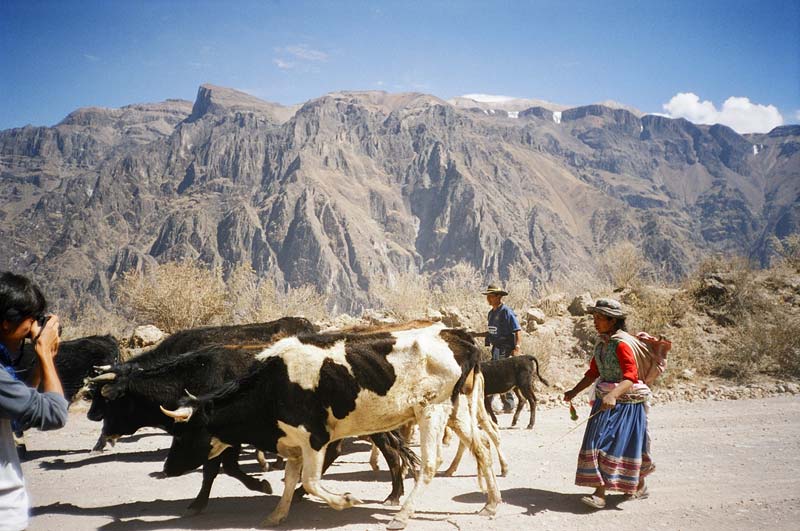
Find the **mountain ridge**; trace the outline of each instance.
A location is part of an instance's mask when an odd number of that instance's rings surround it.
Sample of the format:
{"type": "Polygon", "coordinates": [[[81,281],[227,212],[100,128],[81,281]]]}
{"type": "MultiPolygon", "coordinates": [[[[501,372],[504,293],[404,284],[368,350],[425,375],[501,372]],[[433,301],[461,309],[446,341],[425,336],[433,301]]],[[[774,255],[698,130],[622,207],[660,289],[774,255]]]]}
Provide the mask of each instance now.
{"type": "Polygon", "coordinates": [[[596,258],[609,243],[624,238],[639,244],[656,267],[674,278],[687,273],[705,255],[715,252],[739,253],[767,262],[770,236],[797,232],[800,207],[800,127],[784,126],[764,135],[739,135],[726,126],[707,126],[595,104],[562,110],[559,121],[545,111],[500,115],[459,108],[426,93],[334,92],[289,108],[235,90],[204,84],[194,103],[179,100],[127,106],[116,110],[78,109],[53,128],[19,128],[0,132],[1,234],[8,247],[1,268],[32,272],[53,292],[76,308],[86,292],[102,306],[111,303],[113,281],[126,271],[147,269],[167,260],[193,259],[231,271],[236,263],[247,262],[261,275],[292,284],[311,283],[331,296],[339,309],[354,310],[372,301],[377,280],[408,272],[437,271],[466,260],[490,279],[505,279],[511,266],[520,266],[542,281],[582,270],[595,273],[596,258]]]}

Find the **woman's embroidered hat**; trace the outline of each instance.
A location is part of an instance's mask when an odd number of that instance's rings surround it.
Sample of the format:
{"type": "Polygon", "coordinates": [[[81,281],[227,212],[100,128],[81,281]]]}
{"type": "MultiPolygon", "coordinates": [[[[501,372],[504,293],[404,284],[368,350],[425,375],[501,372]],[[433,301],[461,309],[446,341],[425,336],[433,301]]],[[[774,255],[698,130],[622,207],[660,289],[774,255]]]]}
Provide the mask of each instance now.
{"type": "Polygon", "coordinates": [[[495,294],[497,295],[504,296],[508,295],[508,293],[497,286],[492,284],[489,284],[486,290],[487,291],[482,292],[483,295],[495,294]]]}
{"type": "Polygon", "coordinates": [[[594,305],[586,307],[589,314],[598,313],[614,318],[625,318],[627,314],[619,301],[613,299],[601,298],[596,301],[594,305]]]}

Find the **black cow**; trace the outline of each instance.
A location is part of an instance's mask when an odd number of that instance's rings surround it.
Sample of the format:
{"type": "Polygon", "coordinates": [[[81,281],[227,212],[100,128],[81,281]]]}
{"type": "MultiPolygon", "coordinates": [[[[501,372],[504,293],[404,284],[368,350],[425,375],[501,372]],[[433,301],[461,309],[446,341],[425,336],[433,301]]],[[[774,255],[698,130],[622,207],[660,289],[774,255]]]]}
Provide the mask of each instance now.
{"type": "MultiPolygon", "coordinates": [[[[97,335],[66,341],[62,341],[59,346],[58,353],[54,361],[55,367],[61,381],[65,399],[69,402],[76,400],[86,378],[94,374],[94,368],[98,366],[105,366],[117,363],[119,359],[119,348],[117,340],[111,335],[97,335]]],[[[33,345],[26,341],[14,366],[19,378],[28,382],[38,365],[38,359],[34,351],[33,345]]],[[[21,459],[25,457],[27,450],[24,439],[24,435],[21,431],[14,434],[21,459]]]]}
{"type": "MultiPolygon", "coordinates": [[[[170,432],[173,423],[161,414],[158,408],[164,401],[175,403],[187,391],[199,394],[207,392],[247,372],[257,352],[278,339],[299,333],[316,331],[317,327],[304,318],[285,317],[275,321],[235,326],[207,327],[177,332],[152,349],[93,378],[85,389],[93,401],[87,415],[90,420],[103,421],[103,429],[94,450],[101,450],[109,439],[113,443],[119,436],[132,434],[142,427],[158,427],[170,432]],[[182,349],[194,349],[202,345],[207,345],[195,352],[187,352],[182,349]]],[[[268,493],[272,490],[268,482],[254,479],[244,473],[238,465],[239,448],[234,448],[204,465],[202,488],[188,509],[192,513],[200,512],[207,506],[210,490],[221,463],[226,473],[239,480],[249,489],[268,493]]]]}
{"type": "Polygon", "coordinates": [[[480,350],[464,331],[444,329],[444,325],[435,324],[423,328],[405,329],[377,329],[356,334],[334,333],[294,337],[281,340],[257,356],[263,361],[248,376],[204,397],[184,399],[177,410],[164,412],[178,421],[173,429],[175,434],[165,466],[166,475],[179,475],[218,455],[228,446],[249,443],[265,451],[278,452],[287,459],[284,491],[279,504],[263,525],[276,525],[287,517],[294,488],[301,476],[304,489],[338,510],[359,502],[350,494],[339,495],[322,488],[319,482],[328,445],[343,438],[392,430],[413,419],[419,424],[423,463],[415,486],[390,525],[390,529],[402,529],[413,512],[414,504],[435,473],[438,443],[448,422],[477,459],[479,481],[486,489],[489,498],[481,514],[494,514],[500,497],[491,463],[490,440],[478,427],[475,415],[482,396],[482,381],[479,364],[480,350]],[[474,385],[476,392],[469,396],[460,393],[464,385],[474,385]]]}
{"type": "MultiPolygon", "coordinates": [[[[254,354],[260,349],[283,337],[303,333],[314,332],[319,329],[304,317],[284,317],[274,321],[231,326],[204,327],[180,331],[168,337],[158,345],[123,364],[114,367],[111,373],[122,373],[130,370],[129,366],[135,366],[140,369],[161,365],[170,359],[182,354],[210,345],[229,345],[252,350],[254,354]]],[[[95,378],[93,383],[86,387],[86,391],[92,402],[86,417],[94,421],[104,420],[107,401],[101,393],[96,392],[103,384],[103,379],[111,377],[107,375],[105,377],[95,378]]],[[[100,450],[104,448],[108,433],[105,428],[93,450],[100,450]]],[[[150,425],[143,424],[134,429],[150,425]]]]}
{"type": "MultiPolygon", "coordinates": [[[[69,402],[73,401],[84,384],[86,378],[93,375],[95,367],[112,365],[119,362],[119,348],[117,340],[111,335],[97,335],[61,342],[54,363],[62,385],[65,397],[69,402]]],[[[32,345],[26,342],[23,348],[20,360],[15,366],[18,374],[21,378],[27,380],[31,373],[37,366],[37,358],[32,345]]]]}
{"type": "Polygon", "coordinates": [[[527,429],[532,429],[535,422],[536,398],[533,383],[534,373],[544,385],[550,385],[540,376],[538,368],[538,362],[533,355],[520,355],[482,363],[481,368],[484,375],[485,387],[485,406],[494,422],[497,423],[497,419],[491,405],[492,395],[506,392],[513,390],[516,394],[518,404],[511,425],[515,427],[524,406],[522,398],[526,399],[530,407],[530,417],[527,429]]]}

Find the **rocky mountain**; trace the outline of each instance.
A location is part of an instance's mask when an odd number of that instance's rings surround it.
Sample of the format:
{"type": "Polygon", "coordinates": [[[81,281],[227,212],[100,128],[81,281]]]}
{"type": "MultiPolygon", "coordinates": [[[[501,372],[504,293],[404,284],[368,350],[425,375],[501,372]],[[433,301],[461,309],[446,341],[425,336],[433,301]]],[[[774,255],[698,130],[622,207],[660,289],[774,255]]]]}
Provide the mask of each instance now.
{"type": "Polygon", "coordinates": [[[554,111],[543,107],[491,113],[484,108],[456,106],[430,95],[347,92],[329,94],[291,109],[229,89],[203,84],[194,103],[176,100],[114,109],[80,108],[54,127],[27,127],[0,131],[0,235],[5,243],[0,268],[29,272],[45,285],[51,298],[71,301],[73,309],[85,304],[110,304],[113,282],[126,270],[146,270],[156,263],[187,258],[231,270],[236,263],[248,262],[257,272],[293,285],[312,283],[333,297],[339,310],[352,311],[369,302],[377,280],[404,272],[437,271],[466,260],[492,279],[503,278],[516,263],[541,280],[577,271],[592,271],[596,255],[615,241],[635,241],[659,270],[679,278],[710,252],[738,253],[767,261],[770,237],[797,233],[800,226],[800,126],[779,127],[767,134],[741,136],[723,125],[703,126],[653,115],[638,116],[622,108],[594,105],[554,111]]]}

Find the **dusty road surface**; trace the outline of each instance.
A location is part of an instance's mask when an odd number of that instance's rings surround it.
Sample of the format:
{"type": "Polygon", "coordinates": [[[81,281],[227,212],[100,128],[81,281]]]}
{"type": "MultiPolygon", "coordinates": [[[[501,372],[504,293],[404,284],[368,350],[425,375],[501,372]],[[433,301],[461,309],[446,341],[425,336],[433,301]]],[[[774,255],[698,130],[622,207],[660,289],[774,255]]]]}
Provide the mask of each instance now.
{"type": "MultiPolygon", "coordinates": [[[[495,518],[475,516],[485,499],[476,486],[474,461],[466,456],[455,478],[435,477],[419,504],[408,530],[456,530],[507,531],[522,529],[551,530],[706,530],[759,529],[796,530],[800,528],[800,396],[785,395],[761,400],[679,402],[653,406],[650,417],[656,471],[649,479],[649,499],[623,502],[621,495],[611,495],[606,510],[594,512],[578,501],[589,489],[573,486],[574,470],[583,427],[563,436],[573,425],[566,408],[539,411],[535,430],[502,429],[503,446],[512,467],[508,476],[498,479],[504,502],[495,518]]],[[[29,459],[23,466],[33,500],[34,516],[29,530],[64,531],[98,529],[121,531],[164,530],[255,529],[276,504],[282,489],[282,471],[265,472],[277,495],[269,496],[248,491],[235,480],[219,475],[206,513],[192,517],[180,516],[200,488],[201,475],[198,471],[179,478],[158,479],[150,475],[160,472],[170,439],[156,430],[145,430],[101,454],[90,454],[100,426],[87,420],[83,411],[72,411],[69,425],[59,432],[28,432],[29,459]]],[[[380,504],[390,489],[385,463],[379,473],[368,468],[368,444],[356,441],[345,446],[348,453],[330,468],[323,481],[331,491],[350,491],[366,503],[348,510],[336,511],[313,499],[294,504],[282,530],[318,529],[381,530],[396,510],[380,504]]],[[[258,473],[253,453],[247,453],[242,464],[247,472],[258,473]]],[[[499,415],[501,427],[509,426],[511,415],[499,415]]],[[[588,406],[579,407],[580,421],[586,418],[588,406]]],[[[447,459],[455,452],[455,443],[447,451],[447,459]]],[[[406,492],[411,490],[413,480],[407,479],[406,492]]]]}

